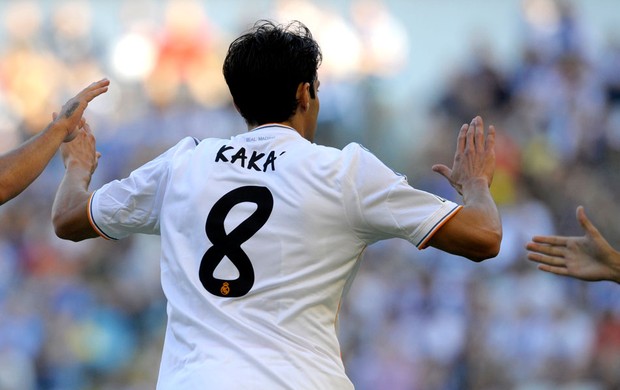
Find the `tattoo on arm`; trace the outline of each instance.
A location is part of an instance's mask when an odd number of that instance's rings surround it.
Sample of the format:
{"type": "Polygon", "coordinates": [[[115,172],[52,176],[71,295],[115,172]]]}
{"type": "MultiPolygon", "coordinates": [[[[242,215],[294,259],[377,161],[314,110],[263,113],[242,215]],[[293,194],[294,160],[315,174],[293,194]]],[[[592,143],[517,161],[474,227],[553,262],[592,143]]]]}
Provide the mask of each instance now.
{"type": "Polygon", "coordinates": [[[75,111],[79,106],[79,102],[74,102],[67,110],[65,113],[65,118],[69,118],[75,111]]]}

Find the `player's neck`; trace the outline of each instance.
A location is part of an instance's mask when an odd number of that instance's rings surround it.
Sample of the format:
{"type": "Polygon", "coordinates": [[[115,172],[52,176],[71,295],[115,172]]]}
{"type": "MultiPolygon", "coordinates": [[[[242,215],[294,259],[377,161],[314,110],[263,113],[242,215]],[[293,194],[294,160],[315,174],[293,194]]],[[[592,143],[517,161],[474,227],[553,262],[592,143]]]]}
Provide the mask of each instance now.
{"type": "Polygon", "coordinates": [[[310,134],[305,130],[304,122],[300,120],[295,120],[295,115],[290,120],[279,122],[267,123],[259,125],[248,125],[248,132],[252,131],[260,127],[264,127],[270,125],[277,125],[289,127],[299,133],[303,138],[309,139],[305,136],[310,134]]]}

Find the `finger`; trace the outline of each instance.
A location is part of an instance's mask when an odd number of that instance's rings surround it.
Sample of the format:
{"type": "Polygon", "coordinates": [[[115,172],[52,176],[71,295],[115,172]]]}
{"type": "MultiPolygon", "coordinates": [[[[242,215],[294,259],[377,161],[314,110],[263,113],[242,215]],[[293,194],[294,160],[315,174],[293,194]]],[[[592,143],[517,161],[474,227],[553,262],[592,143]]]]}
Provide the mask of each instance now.
{"type": "Polygon", "coordinates": [[[539,270],[550,273],[562,276],[569,276],[569,273],[567,268],[566,267],[562,267],[550,266],[544,264],[540,264],[538,267],[539,270]]]}
{"type": "Polygon", "coordinates": [[[533,262],[550,266],[559,267],[565,267],[566,264],[564,258],[560,258],[546,255],[539,253],[533,252],[526,255],[527,259],[533,262]]]}
{"type": "Polygon", "coordinates": [[[466,141],[467,133],[469,126],[470,125],[464,124],[460,127],[459,133],[457,139],[457,148],[456,152],[457,154],[461,152],[465,149],[466,145],[466,141]]]}
{"type": "Polygon", "coordinates": [[[531,242],[526,245],[526,250],[533,252],[543,255],[559,257],[563,257],[564,252],[566,247],[560,246],[556,246],[545,244],[539,244],[531,242]]]}
{"type": "Polygon", "coordinates": [[[100,80],[92,83],[88,86],[82,90],[82,92],[94,90],[108,87],[110,83],[109,79],[105,78],[104,78],[100,80]]]}
{"type": "Polygon", "coordinates": [[[578,206],[578,207],[576,211],[578,221],[587,234],[592,235],[590,236],[598,235],[600,234],[598,230],[587,217],[584,209],[583,206],[578,206]]]}
{"type": "Polygon", "coordinates": [[[107,92],[110,81],[106,78],[93,83],[81,91],[78,95],[83,96],[88,102],[92,101],[96,97],[106,92],[107,92]]]}
{"type": "Polygon", "coordinates": [[[92,134],[92,131],[90,126],[88,122],[84,119],[84,123],[82,127],[86,133],[91,134],[92,134]]]}
{"type": "Polygon", "coordinates": [[[494,126],[490,125],[488,129],[488,130],[485,143],[485,148],[487,152],[491,152],[494,151],[495,145],[496,130],[494,126]]]}
{"type": "Polygon", "coordinates": [[[482,118],[480,116],[476,116],[473,120],[475,125],[474,130],[474,142],[475,150],[480,153],[484,152],[485,147],[484,136],[484,126],[482,118]]]}
{"type": "Polygon", "coordinates": [[[566,246],[567,243],[569,238],[568,237],[558,236],[535,236],[533,237],[532,238],[532,242],[557,246],[566,246]]]}
{"type": "Polygon", "coordinates": [[[443,176],[449,180],[450,180],[452,172],[452,170],[448,167],[442,164],[437,164],[432,166],[432,170],[437,173],[438,173],[443,176]]]}
{"type": "Polygon", "coordinates": [[[559,256],[546,251],[555,250],[551,247],[549,248],[527,249],[531,251],[526,254],[526,258],[530,261],[550,266],[559,267],[567,267],[567,262],[566,258],[560,255],[559,256]]]}
{"type": "Polygon", "coordinates": [[[466,138],[466,142],[465,149],[472,148],[474,148],[475,151],[475,140],[476,122],[476,118],[473,118],[467,130],[466,138]]]}
{"type": "Polygon", "coordinates": [[[92,90],[89,91],[84,94],[84,97],[88,103],[94,99],[94,98],[108,91],[108,87],[107,86],[105,87],[99,88],[92,90]]]}

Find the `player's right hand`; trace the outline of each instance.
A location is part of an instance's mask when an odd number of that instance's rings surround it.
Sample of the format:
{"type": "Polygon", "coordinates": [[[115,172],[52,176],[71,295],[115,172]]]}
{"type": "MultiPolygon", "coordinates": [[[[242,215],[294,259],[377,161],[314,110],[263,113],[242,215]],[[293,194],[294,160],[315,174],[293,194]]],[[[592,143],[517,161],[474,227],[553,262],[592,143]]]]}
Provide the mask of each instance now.
{"type": "Polygon", "coordinates": [[[90,102],[96,97],[106,92],[110,83],[108,79],[105,78],[91,84],[65,103],[58,114],[54,113],[52,125],[61,127],[66,132],[66,136],[63,142],[68,142],[74,139],[79,131],[83,113],[90,102]]]}
{"type": "Polygon", "coordinates": [[[65,143],[60,146],[61,156],[64,164],[67,169],[82,169],[92,176],[98,165],[98,160],[101,155],[96,149],[96,140],[86,120],[82,119],[75,134],[74,138],[71,142],[65,143]]]}

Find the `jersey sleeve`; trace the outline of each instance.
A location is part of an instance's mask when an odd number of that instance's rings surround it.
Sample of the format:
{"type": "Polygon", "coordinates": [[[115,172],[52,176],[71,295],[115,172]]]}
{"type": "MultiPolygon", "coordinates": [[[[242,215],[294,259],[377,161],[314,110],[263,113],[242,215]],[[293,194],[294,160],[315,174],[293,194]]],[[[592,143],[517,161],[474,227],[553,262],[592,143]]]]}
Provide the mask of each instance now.
{"type": "Polygon", "coordinates": [[[349,177],[351,181],[349,189],[345,193],[345,202],[350,220],[354,221],[359,237],[369,244],[384,239],[396,237],[406,239],[420,249],[425,248],[433,234],[463,207],[462,206],[431,193],[412,187],[405,176],[394,172],[369,151],[356,144],[351,144],[342,150],[348,153],[351,166],[349,177]]]}
{"type": "Polygon", "coordinates": [[[197,143],[193,138],[187,137],[176,145],[159,156],[133,171],[128,177],[121,180],[115,180],[104,185],[93,193],[90,200],[88,209],[89,219],[93,227],[102,237],[115,240],[124,238],[132,233],[159,234],[160,230],[159,219],[165,193],[171,170],[175,157],[187,150],[195,148],[197,143]]]}

